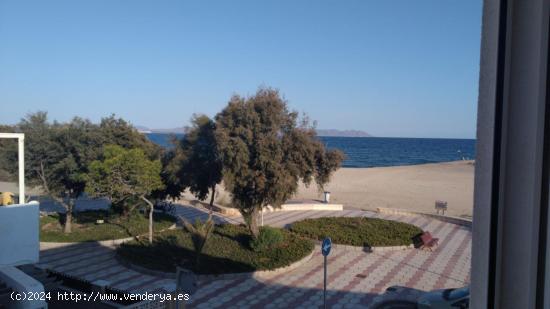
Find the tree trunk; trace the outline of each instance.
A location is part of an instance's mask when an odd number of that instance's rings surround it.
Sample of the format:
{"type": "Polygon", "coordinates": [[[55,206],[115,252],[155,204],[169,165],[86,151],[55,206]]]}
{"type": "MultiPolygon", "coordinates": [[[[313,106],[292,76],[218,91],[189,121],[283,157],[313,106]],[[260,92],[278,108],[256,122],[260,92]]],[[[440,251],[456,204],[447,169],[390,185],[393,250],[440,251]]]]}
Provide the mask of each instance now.
{"type": "Polygon", "coordinates": [[[249,228],[253,238],[257,238],[259,235],[259,229],[258,220],[259,212],[258,207],[254,207],[251,213],[249,228]]]}
{"type": "Polygon", "coordinates": [[[149,243],[152,244],[153,242],[153,219],[154,205],[146,198],[142,196],[141,199],[146,202],[149,206],[149,243]]]}
{"type": "Polygon", "coordinates": [[[212,210],[214,202],[216,190],[216,185],[214,184],[211,188],[212,193],[211,194],[210,205],[210,209],[212,210]]]}
{"type": "Polygon", "coordinates": [[[65,222],[63,228],[63,232],[66,233],[71,233],[72,231],[72,221],[73,209],[73,205],[74,203],[72,199],[70,199],[68,203],[66,205],[66,209],[65,222]]]}

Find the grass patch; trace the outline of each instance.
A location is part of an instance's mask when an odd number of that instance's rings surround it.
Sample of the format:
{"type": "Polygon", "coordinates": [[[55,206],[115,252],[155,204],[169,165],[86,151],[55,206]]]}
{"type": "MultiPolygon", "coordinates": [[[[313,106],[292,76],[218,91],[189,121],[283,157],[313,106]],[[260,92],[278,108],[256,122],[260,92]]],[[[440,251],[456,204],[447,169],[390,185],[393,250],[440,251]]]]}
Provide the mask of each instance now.
{"type": "Polygon", "coordinates": [[[421,229],[411,224],[375,218],[357,217],[353,218],[343,217],[323,217],[325,218],[308,219],[293,223],[290,229],[294,232],[306,237],[321,240],[326,237],[331,237],[332,242],[339,244],[370,247],[377,246],[393,246],[408,245],[412,244],[412,237],[422,232],[421,229]]]}
{"type": "Polygon", "coordinates": [[[250,246],[251,237],[246,227],[235,225],[226,224],[216,226],[212,235],[206,244],[203,251],[198,269],[195,264],[195,256],[191,240],[191,236],[186,230],[170,230],[157,234],[152,245],[132,241],[121,245],[117,251],[120,257],[130,262],[150,269],[168,272],[174,272],[177,265],[201,274],[215,274],[249,272],[259,270],[270,270],[286,266],[301,259],[311,253],[314,247],[312,241],[304,238],[285,230],[281,230],[283,237],[282,241],[276,245],[259,252],[254,251],[250,246]]]}
{"type": "MultiPolygon", "coordinates": [[[[120,216],[104,210],[95,210],[93,211],[87,211],[77,212],[73,215],[72,228],[72,232],[67,234],[63,233],[58,214],[54,214],[46,216],[40,218],[40,241],[49,242],[76,242],[97,241],[126,238],[144,234],[148,232],[148,217],[138,212],[134,212],[126,218],[120,216]],[[100,224],[96,224],[97,219],[102,219],[106,223],[100,224]]],[[[153,230],[158,231],[168,228],[175,223],[175,219],[168,215],[160,213],[154,213],[154,219],[153,230]]]]}

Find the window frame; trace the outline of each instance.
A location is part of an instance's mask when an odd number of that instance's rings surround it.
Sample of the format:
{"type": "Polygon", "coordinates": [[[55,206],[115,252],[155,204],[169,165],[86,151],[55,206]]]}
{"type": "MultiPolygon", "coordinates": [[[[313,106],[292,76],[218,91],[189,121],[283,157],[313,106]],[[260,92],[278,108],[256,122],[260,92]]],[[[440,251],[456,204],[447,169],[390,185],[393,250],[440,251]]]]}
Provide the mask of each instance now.
{"type": "Polygon", "coordinates": [[[480,68],[473,225],[471,281],[471,308],[537,308],[549,305],[549,288],[546,282],[550,277],[545,272],[545,266],[548,259],[546,250],[548,235],[548,150],[549,131],[548,68],[550,0],[485,0],[483,7],[482,36],[480,68]]]}

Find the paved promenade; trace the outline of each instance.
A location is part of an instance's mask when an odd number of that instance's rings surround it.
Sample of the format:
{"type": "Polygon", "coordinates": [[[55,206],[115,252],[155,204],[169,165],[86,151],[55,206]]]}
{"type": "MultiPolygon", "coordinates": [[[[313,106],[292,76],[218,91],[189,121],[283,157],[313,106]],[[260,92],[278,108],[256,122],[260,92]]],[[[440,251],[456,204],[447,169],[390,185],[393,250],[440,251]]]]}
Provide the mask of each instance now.
{"type": "MultiPolygon", "coordinates": [[[[309,211],[265,212],[263,224],[282,227],[300,219],[327,216],[361,216],[376,217],[412,223],[431,233],[440,239],[440,246],[432,252],[413,249],[370,253],[338,247],[333,249],[329,257],[328,281],[328,301],[331,308],[364,308],[383,292],[390,285],[401,285],[425,291],[441,288],[465,286],[470,281],[471,231],[464,227],[421,216],[411,215],[385,215],[367,211],[351,210],[338,211],[309,211]]],[[[191,298],[191,302],[188,307],[195,308],[291,308],[300,307],[309,308],[322,305],[323,266],[319,248],[316,248],[313,258],[303,265],[292,271],[259,279],[245,278],[214,280],[202,283],[197,292],[191,298]]],[[[90,281],[101,280],[108,280],[115,289],[131,292],[159,292],[169,290],[174,281],[136,272],[120,264],[115,258],[112,246],[93,243],[85,244],[71,244],[60,247],[47,244],[41,244],[40,264],[59,272],[90,281]]],[[[191,220],[198,217],[206,218],[207,214],[201,209],[178,206],[177,213],[191,220]]],[[[239,223],[243,220],[238,217],[227,217],[216,214],[216,222],[239,223]]]]}

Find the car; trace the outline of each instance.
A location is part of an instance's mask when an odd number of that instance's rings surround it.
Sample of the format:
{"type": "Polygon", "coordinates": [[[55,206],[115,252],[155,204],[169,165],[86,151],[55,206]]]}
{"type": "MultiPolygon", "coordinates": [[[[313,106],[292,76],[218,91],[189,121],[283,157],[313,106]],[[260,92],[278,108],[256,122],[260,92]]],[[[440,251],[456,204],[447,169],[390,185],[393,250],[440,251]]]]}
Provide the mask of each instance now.
{"type": "Polygon", "coordinates": [[[420,309],[436,308],[440,309],[447,308],[451,309],[464,308],[469,308],[470,290],[469,286],[465,286],[467,287],[449,289],[435,290],[424,294],[418,298],[417,303],[417,308],[420,309]]]}
{"type": "Polygon", "coordinates": [[[469,286],[458,288],[436,290],[428,292],[408,287],[395,285],[387,288],[384,294],[376,298],[369,308],[378,309],[425,309],[429,308],[434,309],[447,308],[451,309],[464,308],[469,308],[469,299],[470,295],[469,286]]]}

